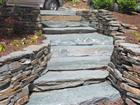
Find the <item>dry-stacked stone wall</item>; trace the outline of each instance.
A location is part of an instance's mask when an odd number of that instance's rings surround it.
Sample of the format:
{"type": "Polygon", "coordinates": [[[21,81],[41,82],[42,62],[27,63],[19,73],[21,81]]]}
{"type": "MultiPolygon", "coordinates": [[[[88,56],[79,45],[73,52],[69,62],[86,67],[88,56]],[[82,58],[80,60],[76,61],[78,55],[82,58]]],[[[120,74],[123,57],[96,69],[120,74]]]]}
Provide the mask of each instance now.
{"type": "Polygon", "coordinates": [[[20,7],[17,6],[13,7],[0,7],[0,33],[6,35],[19,34],[19,35],[21,34],[32,33],[37,30],[40,30],[41,29],[40,18],[40,10],[39,8],[25,7],[20,7]]]}
{"type": "Polygon", "coordinates": [[[108,78],[112,83],[112,85],[118,89],[122,95],[122,97],[127,104],[135,105],[140,104],[140,45],[138,44],[134,44],[127,42],[125,35],[124,37],[124,32],[126,31],[123,26],[123,23],[119,22],[116,18],[114,18],[110,12],[106,10],[98,10],[94,11],[95,16],[98,23],[96,26],[96,27],[100,33],[104,33],[103,34],[112,36],[114,39],[114,49],[113,53],[111,57],[111,61],[108,66],[108,71],[110,72],[110,76],[108,78]]]}
{"type": "Polygon", "coordinates": [[[0,58],[0,105],[22,105],[26,103],[28,101],[30,92],[30,88],[29,88],[31,83],[40,76],[42,72],[46,69],[48,60],[50,59],[50,48],[49,44],[42,44],[40,45],[32,45],[26,48],[21,51],[14,52],[6,56],[4,56],[0,58]]]}

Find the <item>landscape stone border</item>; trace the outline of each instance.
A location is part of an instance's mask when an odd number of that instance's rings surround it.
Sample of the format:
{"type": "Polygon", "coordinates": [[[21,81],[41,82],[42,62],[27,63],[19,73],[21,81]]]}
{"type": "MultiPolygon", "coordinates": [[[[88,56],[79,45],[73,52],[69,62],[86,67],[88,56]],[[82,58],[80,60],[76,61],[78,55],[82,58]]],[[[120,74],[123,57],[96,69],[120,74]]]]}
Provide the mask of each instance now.
{"type": "Polygon", "coordinates": [[[43,43],[45,44],[36,45],[32,45],[25,48],[21,51],[17,51],[9,54],[9,55],[1,57],[0,60],[0,105],[23,105],[28,101],[30,92],[30,86],[34,80],[38,78],[44,70],[46,70],[48,60],[49,60],[51,56],[50,51],[50,45],[47,43],[43,43]]]}
{"type": "MultiPolygon", "coordinates": [[[[108,65],[108,66],[107,70],[110,72],[110,76],[108,78],[111,82],[113,86],[117,88],[120,92],[125,103],[130,104],[130,100],[133,105],[140,104],[140,64],[140,45],[138,44],[134,44],[127,42],[126,37],[124,34],[126,30],[125,29],[126,27],[120,22],[115,18],[112,16],[111,12],[110,12],[106,10],[97,10],[99,11],[94,11],[98,23],[97,26],[98,31],[103,34],[112,36],[114,39],[114,49],[113,53],[111,57],[111,61],[108,65]]],[[[133,29],[130,24],[130,27],[127,29],[133,29]]]]}

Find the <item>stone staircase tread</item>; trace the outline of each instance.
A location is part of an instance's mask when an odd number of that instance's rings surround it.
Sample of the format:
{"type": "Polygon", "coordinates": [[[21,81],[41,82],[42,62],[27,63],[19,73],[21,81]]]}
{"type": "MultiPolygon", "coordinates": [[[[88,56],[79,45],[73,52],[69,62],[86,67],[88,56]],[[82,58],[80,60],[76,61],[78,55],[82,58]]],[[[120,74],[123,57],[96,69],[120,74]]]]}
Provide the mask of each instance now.
{"type": "Polygon", "coordinates": [[[50,71],[36,80],[34,83],[35,84],[41,84],[45,83],[61,81],[61,82],[64,81],[74,81],[79,80],[83,81],[84,80],[88,80],[93,79],[91,80],[98,79],[105,79],[109,74],[107,70],[92,70],[94,71],[90,70],[84,70],[86,71],[80,70],[82,71],[66,71],[56,72],[50,71]]]}
{"type": "Polygon", "coordinates": [[[109,55],[111,56],[113,50],[113,46],[111,45],[97,45],[95,46],[52,46],[51,49],[52,57],[75,57],[90,56],[94,56],[103,55],[103,54],[108,56],[109,55]]]}
{"type": "Polygon", "coordinates": [[[55,11],[49,10],[41,10],[40,13],[41,15],[52,16],[75,16],[76,15],[76,11],[64,10],[55,11]]]}
{"type": "Polygon", "coordinates": [[[85,69],[94,68],[98,68],[102,67],[107,66],[107,65],[110,60],[110,56],[104,55],[99,55],[101,56],[96,56],[80,57],[67,57],[55,58],[51,58],[51,59],[48,63],[48,69],[51,70],[60,70],[58,71],[65,70],[70,70],[85,69]]]}
{"type": "Polygon", "coordinates": [[[109,84],[111,83],[105,82],[102,83],[96,84],[84,86],[73,88],[58,90],[42,92],[34,93],[31,95],[29,103],[26,105],[82,105],[80,104],[86,101],[88,101],[93,103],[92,105],[94,105],[94,102],[96,103],[96,102],[100,100],[105,99],[112,101],[114,101],[120,98],[121,97],[118,91],[109,84]]]}
{"type": "Polygon", "coordinates": [[[98,31],[94,28],[90,27],[67,27],[65,28],[43,28],[43,29],[46,35],[47,34],[62,34],[75,33],[92,33],[98,31]]]}
{"type": "Polygon", "coordinates": [[[60,28],[73,27],[85,27],[89,26],[89,22],[84,21],[80,22],[76,22],[62,21],[43,21],[42,23],[44,27],[53,28],[60,28]]]}
{"type": "MultiPolygon", "coordinates": [[[[79,46],[84,45],[82,46],[87,45],[112,45],[113,47],[113,38],[111,37],[106,36],[95,32],[96,33],[85,33],[77,34],[79,33],[75,34],[54,34],[56,35],[49,34],[45,35],[48,39],[48,41],[50,41],[52,46],[60,45],[73,46],[78,45],[76,46],[81,45],[79,46]]],[[[43,42],[45,42],[44,40],[43,42]]]]}

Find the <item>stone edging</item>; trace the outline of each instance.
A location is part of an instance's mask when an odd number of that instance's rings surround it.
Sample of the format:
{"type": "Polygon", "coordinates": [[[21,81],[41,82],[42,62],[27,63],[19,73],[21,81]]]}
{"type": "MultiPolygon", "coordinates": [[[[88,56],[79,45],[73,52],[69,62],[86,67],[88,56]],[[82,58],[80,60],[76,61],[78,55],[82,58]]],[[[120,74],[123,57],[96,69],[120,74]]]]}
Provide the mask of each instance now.
{"type": "Polygon", "coordinates": [[[135,104],[138,103],[140,104],[140,70],[140,45],[136,44],[129,43],[125,40],[126,38],[124,35],[124,28],[120,22],[115,19],[109,11],[105,10],[94,10],[93,12],[95,15],[97,20],[97,25],[96,27],[100,33],[107,35],[111,35],[114,39],[114,49],[113,53],[111,57],[111,62],[112,63],[108,64],[108,68],[107,68],[110,73],[110,75],[108,78],[112,83],[120,92],[121,93],[125,103],[132,101],[133,105],[137,105],[135,104]]]}
{"type": "Polygon", "coordinates": [[[47,63],[50,58],[51,54],[50,53],[50,45],[47,43],[39,45],[32,45],[28,47],[23,49],[23,51],[20,51],[14,52],[6,56],[1,57],[0,60],[0,105],[22,105],[26,103],[28,101],[30,92],[30,85],[35,79],[39,77],[42,72],[46,69],[47,63]]]}

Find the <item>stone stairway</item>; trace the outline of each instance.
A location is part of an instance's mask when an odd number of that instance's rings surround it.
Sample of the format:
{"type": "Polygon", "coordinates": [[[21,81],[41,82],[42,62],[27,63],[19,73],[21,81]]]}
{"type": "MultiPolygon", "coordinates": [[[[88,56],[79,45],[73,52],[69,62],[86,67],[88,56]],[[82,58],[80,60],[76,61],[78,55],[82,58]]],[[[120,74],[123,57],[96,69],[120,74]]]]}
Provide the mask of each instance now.
{"type": "Polygon", "coordinates": [[[122,105],[122,102],[120,94],[116,89],[112,87],[110,82],[107,79],[109,73],[106,69],[107,65],[110,61],[110,57],[112,53],[113,49],[113,38],[97,33],[95,28],[90,26],[89,22],[80,20],[72,21],[67,19],[62,21],[57,20],[57,16],[75,17],[76,15],[75,11],[41,11],[43,18],[49,18],[46,16],[55,16],[55,20],[51,21],[42,21],[44,28],[45,35],[51,43],[51,47],[52,57],[48,64],[47,72],[43,73],[41,77],[34,81],[32,88],[32,93],[28,105],[122,105]]]}

